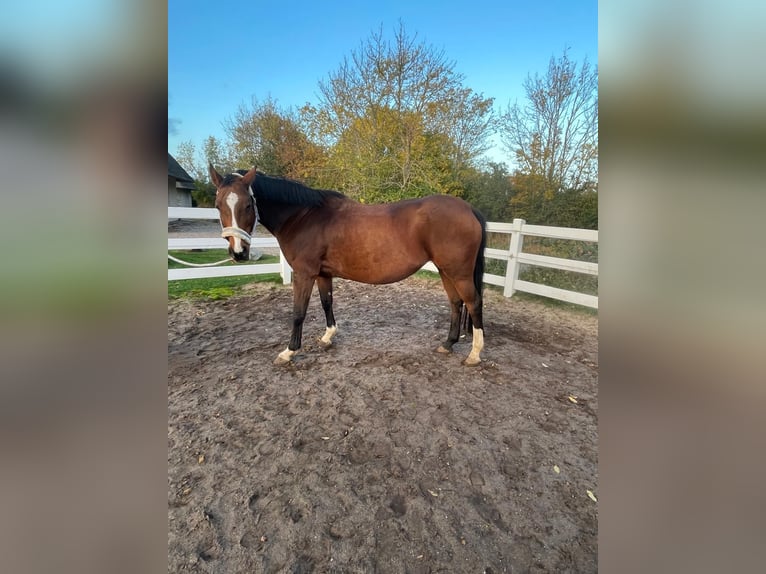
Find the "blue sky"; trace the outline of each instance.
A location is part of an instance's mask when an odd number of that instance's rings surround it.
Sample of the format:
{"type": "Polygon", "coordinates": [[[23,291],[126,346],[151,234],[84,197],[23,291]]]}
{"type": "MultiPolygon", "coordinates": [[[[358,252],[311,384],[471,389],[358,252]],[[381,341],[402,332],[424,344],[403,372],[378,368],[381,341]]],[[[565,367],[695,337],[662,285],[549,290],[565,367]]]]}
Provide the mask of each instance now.
{"type": "MultiPolygon", "coordinates": [[[[488,0],[483,2],[392,0],[380,2],[282,0],[269,2],[233,1],[170,0],[168,4],[168,115],[176,129],[168,135],[168,151],[174,154],[180,141],[190,140],[199,147],[206,136],[226,137],[220,122],[233,115],[241,104],[271,96],[282,108],[318,102],[318,84],[381,25],[389,38],[401,20],[408,34],[445,51],[447,58],[455,62],[455,70],[465,76],[463,85],[494,99],[497,108],[525,98],[522,83],[529,73],[545,74],[550,56],[558,56],[568,47],[570,58],[579,62],[587,58],[592,65],[597,63],[598,1],[556,0],[488,0]]],[[[488,157],[510,163],[510,158],[498,145],[488,157]]]]}

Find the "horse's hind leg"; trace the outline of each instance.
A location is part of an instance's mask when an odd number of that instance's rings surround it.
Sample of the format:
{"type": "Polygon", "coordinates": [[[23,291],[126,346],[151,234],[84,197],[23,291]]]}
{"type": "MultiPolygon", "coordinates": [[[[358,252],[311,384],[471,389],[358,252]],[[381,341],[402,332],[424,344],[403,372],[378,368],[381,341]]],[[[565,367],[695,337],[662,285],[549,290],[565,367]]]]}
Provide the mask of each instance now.
{"type": "Polygon", "coordinates": [[[290,341],[287,348],[278,355],[274,362],[275,365],[281,365],[289,363],[295,353],[301,346],[302,330],[311,293],[313,288],[314,278],[296,272],[293,276],[293,295],[294,299],[293,318],[293,326],[290,341]]]}
{"type": "Polygon", "coordinates": [[[319,340],[319,344],[324,348],[329,348],[332,343],[332,338],[337,331],[337,328],[334,316],[333,309],[332,277],[317,277],[317,284],[321,302],[326,318],[326,330],[324,334],[319,340]]]}
{"type": "Polygon", "coordinates": [[[447,276],[440,272],[443,285],[450,303],[451,314],[450,319],[450,328],[447,340],[438,347],[437,351],[443,353],[450,353],[454,344],[459,340],[460,320],[463,302],[454,285],[447,276]]]}
{"type": "Polygon", "coordinates": [[[470,353],[463,363],[468,366],[478,365],[481,361],[480,355],[484,345],[483,340],[483,324],[482,295],[477,291],[472,278],[454,280],[455,289],[464,301],[473,323],[473,335],[472,348],[470,353]]]}

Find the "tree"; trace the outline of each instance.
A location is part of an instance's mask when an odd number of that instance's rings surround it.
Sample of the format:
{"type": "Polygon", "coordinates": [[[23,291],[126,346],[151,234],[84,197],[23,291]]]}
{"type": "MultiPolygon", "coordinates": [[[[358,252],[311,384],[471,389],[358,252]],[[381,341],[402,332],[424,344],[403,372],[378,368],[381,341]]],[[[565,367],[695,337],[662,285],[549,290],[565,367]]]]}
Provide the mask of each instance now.
{"type": "Polygon", "coordinates": [[[178,162],[194,180],[200,179],[203,177],[197,158],[197,154],[196,147],[190,139],[179,143],[175,155],[175,157],[178,162]]]}
{"type": "Polygon", "coordinates": [[[588,227],[597,223],[594,207],[597,202],[598,117],[597,70],[585,60],[579,68],[564,52],[560,58],[551,58],[546,75],[528,76],[524,84],[527,102],[523,107],[516,103],[508,108],[500,119],[500,134],[505,147],[515,156],[517,167],[512,177],[512,184],[515,191],[510,206],[513,217],[520,217],[537,224],[588,227]]]}
{"type": "Polygon", "coordinates": [[[437,117],[441,125],[437,130],[447,135],[452,145],[451,158],[456,172],[471,164],[483,153],[489,149],[488,136],[495,130],[496,120],[492,112],[493,98],[486,98],[466,88],[459,88],[451,92],[442,106],[441,114],[437,117]]]}
{"type": "Polygon", "coordinates": [[[180,165],[186,170],[193,179],[195,188],[192,192],[192,197],[196,205],[200,207],[214,207],[215,187],[209,179],[207,167],[208,163],[212,163],[219,169],[226,172],[232,171],[232,165],[224,146],[215,136],[208,136],[204,142],[202,151],[198,152],[194,143],[189,140],[181,142],[178,146],[175,156],[180,165]]]}
{"type": "Polygon", "coordinates": [[[533,224],[592,229],[598,229],[598,195],[595,186],[578,189],[568,189],[552,192],[546,180],[541,175],[525,174],[517,171],[510,179],[514,191],[509,202],[509,211],[513,218],[521,218],[533,224]]]}
{"type": "Polygon", "coordinates": [[[480,170],[474,169],[468,169],[462,178],[465,188],[463,197],[484,215],[490,221],[511,221],[509,206],[515,191],[511,184],[510,177],[505,164],[490,162],[485,169],[480,170]]]}
{"type": "Polygon", "coordinates": [[[203,147],[203,161],[202,170],[204,173],[204,180],[212,184],[209,180],[207,166],[212,163],[218,169],[227,173],[235,169],[234,161],[226,145],[214,136],[208,136],[204,142],[203,147]]]}
{"type": "Polygon", "coordinates": [[[501,139],[506,147],[516,158],[519,172],[542,178],[548,190],[554,192],[565,189],[581,189],[594,185],[597,179],[598,137],[598,77],[597,70],[585,60],[578,70],[565,51],[559,59],[551,58],[546,76],[541,77],[537,74],[527,77],[524,86],[528,102],[523,108],[516,103],[508,107],[500,120],[501,139]]]}
{"type": "Polygon", "coordinates": [[[190,140],[182,141],[178,146],[175,157],[179,163],[192,177],[196,181],[208,182],[208,175],[207,164],[212,163],[219,169],[227,172],[232,170],[232,163],[225,145],[214,136],[208,136],[203,143],[202,150],[198,151],[194,143],[190,140]]]}
{"type": "Polygon", "coordinates": [[[310,141],[301,124],[302,117],[294,111],[280,109],[275,101],[269,98],[264,103],[253,99],[250,106],[242,104],[235,115],[224,121],[224,127],[230,139],[233,161],[238,167],[247,168],[254,166],[271,175],[301,180],[312,180],[312,172],[322,155],[321,148],[310,141]]]}
{"type": "Polygon", "coordinates": [[[492,99],[485,99],[462,86],[463,76],[454,71],[454,62],[448,61],[444,53],[409,36],[401,23],[391,42],[386,40],[381,29],[375,32],[320,85],[320,100],[317,106],[304,108],[304,112],[312,116],[310,123],[328,149],[328,169],[324,176],[327,182],[363,200],[395,199],[435,193],[460,193],[460,186],[455,185],[455,172],[484,150],[490,129],[492,99]]]}

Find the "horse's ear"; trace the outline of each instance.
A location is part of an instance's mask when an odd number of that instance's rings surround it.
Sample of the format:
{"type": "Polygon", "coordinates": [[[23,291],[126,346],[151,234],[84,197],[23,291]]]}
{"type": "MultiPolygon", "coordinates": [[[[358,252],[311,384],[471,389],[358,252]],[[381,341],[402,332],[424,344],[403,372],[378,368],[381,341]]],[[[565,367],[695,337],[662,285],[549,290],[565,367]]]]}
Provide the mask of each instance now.
{"type": "Polygon", "coordinates": [[[223,178],[215,169],[211,163],[209,163],[209,173],[211,180],[217,189],[222,184],[223,178]]]}
{"type": "Polygon", "coordinates": [[[255,179],[256,175],[256,167],[254,166],[253,168],[246,173],[243,177],[243,181],[248,187],[251,186],[255,179]]]}

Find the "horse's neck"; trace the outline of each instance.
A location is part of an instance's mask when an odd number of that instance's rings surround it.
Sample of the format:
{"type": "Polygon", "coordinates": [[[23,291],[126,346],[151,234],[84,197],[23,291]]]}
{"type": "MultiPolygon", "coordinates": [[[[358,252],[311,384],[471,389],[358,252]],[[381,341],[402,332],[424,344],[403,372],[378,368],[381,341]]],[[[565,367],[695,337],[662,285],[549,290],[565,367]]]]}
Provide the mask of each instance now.
{"type": "Polygon", "coordinates": [[[260,199],[257,192],[255,193],[259,217],[259,222],[271,233],[279,239],[289,225],[290,220],[294,219],[299,213],[306,210],[305,206],[276,203],[268,200],[262,197],[260,199]]]}

